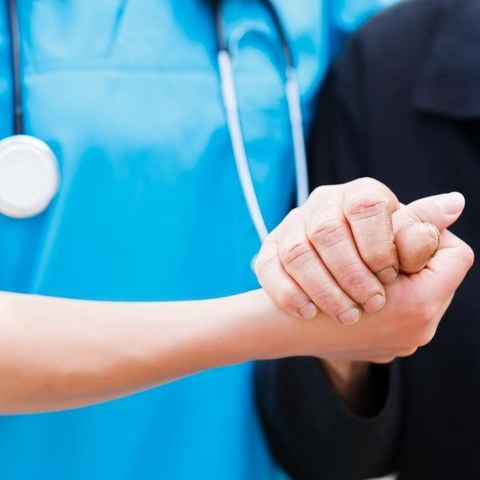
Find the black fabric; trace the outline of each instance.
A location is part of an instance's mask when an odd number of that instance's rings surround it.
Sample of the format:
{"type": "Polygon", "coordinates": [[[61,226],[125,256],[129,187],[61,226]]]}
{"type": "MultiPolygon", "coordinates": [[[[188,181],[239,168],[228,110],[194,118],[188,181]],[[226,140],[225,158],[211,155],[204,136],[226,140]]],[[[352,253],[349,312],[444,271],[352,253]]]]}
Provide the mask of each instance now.
{"type": "Polygon", "coordinates": [[[400,387],[398,365],[394,364],[390,369],[388,395],[381,410],[377,415],[371,418],[362,418],[349,411],[338,398],[323,373],[318,359],[302,357],[274,361],[264,361],[257,364],[255,375],[260,413],[266,425],[267,438],[278,462],[283,465],[293,478],[315,480],[334,478],[344,480],[372,477],[379,472],[387,473],[394,459],[394,453],[398,446],[398,436],[389,432],[398,432],[401,424],[400,407],[400,387]],[[355,464],[354,476],[352,468],[355,464]]]}
{"type": "MultiPolygon", "coordinates": [[[[467,204],[464,214],[452,229],[476,250],[480,248],[480,0],[415,0],[404,2],[380,15],[351,37],[341,57],[328,76],[321,96],[319,113],[311,135],[309,156],[312,186],[344,182],[360,176],[371,176],[387,183],[405,204],[425,195],[458,190],[466,196],[467,204]]],[[[398,360],[400,390],[393,378],[388,402],[380,416],[368,421],[349,416],[335,397],[312,359],[292,359],[257,364],[256,380],[259,409],[274,454],[295,480],[354,480],[383,474],[384,467],[399,470],[399,480],[451,480],[480,478],[480,267],[475,265],[459,289],[432,342],[407,359],[398,360]]]]}

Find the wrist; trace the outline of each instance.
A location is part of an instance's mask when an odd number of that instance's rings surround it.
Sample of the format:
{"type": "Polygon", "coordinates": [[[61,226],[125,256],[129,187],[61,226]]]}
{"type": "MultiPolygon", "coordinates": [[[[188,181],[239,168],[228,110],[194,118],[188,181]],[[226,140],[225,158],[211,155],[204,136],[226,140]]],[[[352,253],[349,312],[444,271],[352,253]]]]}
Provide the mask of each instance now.
{"type": "Polygon", "coordinates": [[[371,417],[376,415],[381,409],[383,405],[387,394],[388,374],[388,367],[365,362],[327,359],[323,359],[319,362],[325,374],[338,396],[347,407],[353,412],[364,417],[371,417]]]}
{"type": "Polygon", "coordinates": [[[232,344],[237,346],[244,361],[253,360],[263,360],[281,358],[300,354],[296,349],[297,343],[293,336],[297,331],[300,320],[286,313],[276,306],[263,290],[259,289],[243,294],[237,295],[233,304],[227,303],[234,306],[235,310],[229,314],[233,320],[233,327],[230,332],[232,344]]]}

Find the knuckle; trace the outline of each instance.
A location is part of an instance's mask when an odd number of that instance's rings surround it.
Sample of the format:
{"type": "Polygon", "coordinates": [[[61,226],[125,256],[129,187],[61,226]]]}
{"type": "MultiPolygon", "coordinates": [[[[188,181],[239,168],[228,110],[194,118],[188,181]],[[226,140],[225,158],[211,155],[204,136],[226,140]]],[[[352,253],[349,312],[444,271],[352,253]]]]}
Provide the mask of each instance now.
{"type": "Polygon", "coordinates": [[[432,339],[435,333],[438,322],[434,319],[434,314],[419,313],[418,310],[414,316],[408,314],[403,318],[407,321],[402,328],[398,331],[396,352],[398,356],[407,356],[413,353],[419,347],[428,344],[432,339]]]}
{"type": "Polygon", "coordinates": [[[432,340],[435,332],[429,329],[424,329],[416,335],[416,341],[415,343],[416,347],[419,347],[427,345],[432,340]]]}
{"type": "Polygon", "coordinates": [[[363,219],[386,213],[388,210],[389,201],[385,196],[371,193],[361,193],[349,199],[345,203],[345,210],[346,214],[354,219],[363,219]]]}
{"type": "Polygon", "coordinates": [[[365,177],[362,177],[357,180],[361,186],[372,188],[385,188],[385,185],[378,180],[372,177],[367,176],[363,176],[365,177]]]}
{"type": "Polygon", "coordinates": [[[471,268],[474,263],[475,259],[475,254],[473,250],[470,246],[466,245],[464,256],[464,261],[465,265],[467,268],[471,268]]]}
{"type": "Polygon", "coordinates": [[[329,193],[334,187],[331,185],[323,185],[316,187],[311,193],[309,198],[310,198],[314,200],[318,200],[321,198],[325,198],[325,195],[329,193]]]}
{"type": "Polygon", "coordinates": [[[317,304],[321,305],[321,308],[327,310],[327,309],[331,310],[330,306],[335,303],[335,298],[334,300],[335,295],[331,291],[329,287],[327,282],[321,284],[318,284],[316,287],[311,293],[312,300],[313,298],[317,304]]]}
{"type": "Polygon", "coordinates": [[[329,282],[325,282],[314,291],[310,295],[316,304],[328,315],[333,318],[338,318],[343,313],[350,309],[355,304],[339,289],[331,287],[329,282]]]}
{"type": "Polygon", "coordinates": [[[368,273],[357,264],[350,264],[341,270],[338,276],[339,283],[344,290],[355,292],[361,297],[356,300],[363,301],[369,298],[372,293],[378,291],[378,286],[376,282],[373,282],[368,273]]]}
{"type": "Polygon", "coordinates": [[[372,266],[373,269],[378,272],[389,266],[396,263],[397,255],[397,251],[392,237],[392,242],[379,242],[375,244],[375,249],[371,249],[366,251],[361,251],[362,258],[367,265],[372,266]]]}
{"type": "Polygon", "coordinates": [[[407,357],[413,355],[418,349],[418,347],[414,347],[410,348],[404,349],[397,353],[397,357],[407,357]]]}
{"type": "Polygon", "coordinates": [[[343,275],[341,279],[341,283],[352,288],[356,288],[364,286],[368,284],[368,278],[364,271],[359,269],[350,269],[347,273],[343,275]]]}
{"type": "Polygon", "coordinates": [[[312,252],[312,248],[308,241],[296,241],[288,243],[281,249],[280,254],[280,258],[282,262],[286,267],[290,266],[294,266],[301,267],[311,256],[312,252]]]}
{"type": "Polygon", "coordinates": [[[307,227],[307,234],[311,242],[321,248],[327,249],[339,243],[349,235],[345,224],[340,218],[327,218],[323,217],[318,219],[307,227]]]}
{"type": "Polygon", "coordinates": [[[305,296],[297,292],[294,288],[290,288],[286,286],[282,286],[284,287],[277,288],[275,292],[275,304],[283,310],[287,312],[293,314],[297,314],[298,310],[306,301],[305,296]]]}
{"type": "Polygon", "coordinates": [[[410,219],[414,222],[430,222],[432,215],[423,203],[415,203],[413,209],[407,208],[407,212],[410,219]]]}
{"type": "Polygon", "coordinates": [[[435,334],[436,329],[436,325],[429,324],[416,329],[412,334],[410,340],[404,347],[406,350],[420,347],[425,345],[429,343],[433,338],[435,334]]]}
{"type": "Polygon", "coordinates": [[[388,364],[394,361],[395,360],[395,356],[381,356],[383,357],[376,358],[373,363],[382,364],[388,364]]]}
{"type": "Polygon", "coordinates": [[[281,269],[278,259],[273,257],[262,257],[258,256],[254,264],[254,269],[258,282],[266,291],[270,296],[275,297],[277,296],[277,292],[284,282],[282,279],[285,274],[281,269]]]}
{"type": "Polygon", "coordinates": [[[434,305],[433,302],[418,302],[416,306],[416,310],[417,320],[421,325],[428,326],[434,317],[438,309],[438,305],[434,305]]]}
{"type": "Polygon", "coordinates": [[[385,185],[378,180],[372,177],[364,176],[351,181],[348,183],[356,189],[354,190],[362,189],[367,190],[376,189],[380,188],[381,189],[385,189],[385,185]]]}
{"type": "Polygon", "coordinates": [[[426,301],[423,296],[412,296],[403,302],[402,307],[401,307],[403,316],[409,323],[412,327],[414,331],[417,331],[426,328],[430,323],[434,317],[438,309],[439,305],[432,301],[426,301]]]}
{"type": "Polygon", "coordinates": [[[254,266],[254,270],[257,277],[260,283],[267,277],[272,265],[272,262],[270,258],[264,256],[261,250],[255,261],[254,266]]]}
{"type": "Polygon", "coordinates": [[[285,231],[285,225],[290,221],[292,221],[301,218],[304,213],[305,206],[301,205],[291,209],[286,215],[282,222],[274,229],[279,231],[279,235],[280,237],[285,234],[284,229],[285,231]]]}

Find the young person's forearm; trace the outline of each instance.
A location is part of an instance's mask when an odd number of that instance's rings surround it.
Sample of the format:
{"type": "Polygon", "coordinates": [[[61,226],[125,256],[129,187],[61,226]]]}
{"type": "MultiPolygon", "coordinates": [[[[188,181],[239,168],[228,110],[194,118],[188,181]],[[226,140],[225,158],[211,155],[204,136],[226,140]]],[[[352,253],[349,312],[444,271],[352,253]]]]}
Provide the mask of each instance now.
{"type": "Polygon", "coordinates": [[[287,343],[287,330],[282,338],[282,328],[293,329],[298,320],[281,313],[260,290],[230,298],[193,302],[157,303],[121,303],[81,301],[4,293],[0,297],[0,413],[10,413],[57,410],[97,403],[149,388],[205,369],[238,363],[258,358],[272,358],[290,354],[287,343]]]}
{"type": "Polygon", "coordinates": [[[6,293],[0,294],[0,413],[44,411],[72,408],[104,401],[149,388],[205,369],[257,359],[269,359],[293,356],[311,356],[342,361],[385,362],[395,357],[409,355],[419,346],[429,342],[455,291],[473,262],[473,252],[466,244],[446,230],[442,236],[442,247],[426,269],[409,277],[400,275],[394,283],[386,286],[387,302],[382,310],[363,319],[354,326],[346,327],[320,312],[309,321],[290,316],[274,306],[262,290],[227,298],[195,302],[155,303],[122,303],[77,301],[6,293]]]}

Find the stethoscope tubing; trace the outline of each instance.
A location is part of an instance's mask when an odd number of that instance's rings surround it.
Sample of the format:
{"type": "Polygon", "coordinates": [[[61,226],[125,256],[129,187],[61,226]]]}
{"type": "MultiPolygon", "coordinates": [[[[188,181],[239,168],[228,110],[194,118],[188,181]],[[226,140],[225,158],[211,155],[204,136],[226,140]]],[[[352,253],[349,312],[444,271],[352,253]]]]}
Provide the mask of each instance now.
{"type": "Polygon", "coordinates": [[[12,69],[13,97],[13,131],[15,135],[20,135],[24,133],[23,108],[21,81],[21,63],[20,40],[17,5],[15,0],[8,0],[8,9],[10,36],[10,52],[12,69]]]}
{"type": "MultiPolygon", "coordinates": [[[[268,230],[257,196],[248,162],[241,125],[231,55],[224,35],[220,0],[215,0],[215,17],[217,44],[218,51],[217,55],[222,99],[226,116],[226,121],[232,146],[233,155],[241,187],[248,211],[257,234],[262,243],[268,235],[268,230]]],[[[295,164],[296,192],[296,203],[298,207],[308,198],[308,176],[300,92],[292,55],[282,23],[272,3],[268,0],[261,0],[262,4],[266,7],[272,18],[281,40],[285,63],[285,94],[290,122],[295,164]]]]}
{"type": "MultiPolygon", "coordinates": [[[[215,18],[218,53],[218,64],[222,98],[225,110],[227,126],[232,145],[234,159],[241,187],[248,211],[259,238],[263,243],[269,232],[262,213],[254,185],[248,162],[239,114],[233,67],[230,54],[223,30],[223,20],[221,14],[221,0],[215,0],[215,18]]],[[[285,93],[291,127],[295,164],[296,190],[296,202],[299,206],[305,201],[308,195],[308,184],[307,169],[300,95],[293,58],[282,23],[272,3],[268,0],[260,0],[271,16],[280,37],[286,65],[285,72],[285,93]]],[[[10,33],[13,94],[13,127],[14,135],[24,135],[23,102],[22,98],[20,36],[16,0],[7,0],[10,33]]]]}
{"type": "Polygon", "coordinates": [[[226,50],[220,50],[218,53],[218,60],[221,88],[227,123],[228,128],[231,141],[234,159],[241,187],[251,219],[259,238],[263,242],[268,235],[268,230],[264,220],[255,190],[251,173],[248,164],[243,135],[238,112],[238,104],[233,75],[233,71],[230,56],[226,50]]]}
{"type": "Polygon", "coordinates": [[[24,124],[22,90],[22,70],[20,45],[21,41],[17,5],[16,0],[6,0],[10,33],[10,44],[12,91],[12,125],[13,135],[3,138],[0,142],[0,213],[12,218],[28,218],[42,213],[48,206],[57,193],[60,182],[60,175],[58,162],[54,153],[46,143],[38,138],[24,134],[24,124]]]}

